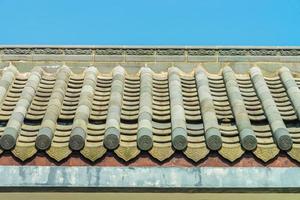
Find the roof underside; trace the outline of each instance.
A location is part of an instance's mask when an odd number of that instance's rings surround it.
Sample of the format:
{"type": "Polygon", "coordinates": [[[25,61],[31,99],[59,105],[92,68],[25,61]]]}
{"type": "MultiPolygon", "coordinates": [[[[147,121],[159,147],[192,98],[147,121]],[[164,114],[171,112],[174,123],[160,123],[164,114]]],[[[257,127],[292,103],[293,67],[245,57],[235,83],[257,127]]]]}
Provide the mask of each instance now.
{"type": "Polygon", "coordinates": [[[169,158],[176,152],[182,152],[187,158],[196,162],[201,160],[213,151],[232,162],[243,156],[246,152],[250,152],[265,163],[278,155],[280,151],[300,162],[300,127],[299,123],[300,111],[300,75],[297,71],[300,52],[297,48],[189,48],[158,48],[76,47],[1,47],[0,52],[3,69],[0,85],[1,94],[0,127],[1,136],[0,143],[2,150],[9,150],[22,161],[32,157],[38,152],[44,152],[59,162],[77,150],[87,159],[94,161],[106,155],[106,152],[113,152],[119,157],[126,161],[136,158],[144,151],[159,161],[163,161],[169,158]],[[93,61],[83,60],[93,56],[93,61]],[[119,57],[126,60],[113,60],[119,57]]]}

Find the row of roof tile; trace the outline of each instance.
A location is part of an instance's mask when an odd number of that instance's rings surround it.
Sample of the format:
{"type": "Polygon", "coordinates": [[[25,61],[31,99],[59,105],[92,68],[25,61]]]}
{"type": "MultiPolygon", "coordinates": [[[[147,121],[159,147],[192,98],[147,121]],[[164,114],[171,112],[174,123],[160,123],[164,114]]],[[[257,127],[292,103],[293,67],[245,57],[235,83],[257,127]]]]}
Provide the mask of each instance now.
{"type": "Polygon", "coordinates": [[[277,75],[272,77],[264,77],[261,71],[258,67],[251,68],[248,74],[235,74],[229,66],[224,67],[220,74],[208,74],[201,66],[189,73],[185,73],[174,67],[169,68],[167,73],[154,73],[151,69],[146,67],[142,68],[138,74],[127,74],[124,68],[120,66],[115,67],[110,74],[102,74],[94,67],[87,67],[82,74],[74,74],[68,66],[61,66],[56,73],[48,73],[41,68],[36,67],[29,73],[19,73],[15,66],[11,65],[3,70],[0,82],[0,135],[0,145],[2,150],[11,150],[20,160],[25,160],[31,157],[38,151],[46,151],[48,155],[59,161],[65,158],[74,151],[80,151],[82,155],[93,161],[103,156],[107,150],[113,150],[117,155],[125,160],[133,159],[142,151],[147,151],[154,157],[161,161],[167,159],[176,151],[181,151],[189,158],[195,161],[199,161],[211,151],[218,151],[224,158],[233,161],[241,157],[245,151],[250,151],[263,161],[267,161],[275,157],[281,150],[286,152],[293,158],[300,161],[300,89],[300,79],[293,76],[289,69],[284,67],[279,70],[277,75]]]}

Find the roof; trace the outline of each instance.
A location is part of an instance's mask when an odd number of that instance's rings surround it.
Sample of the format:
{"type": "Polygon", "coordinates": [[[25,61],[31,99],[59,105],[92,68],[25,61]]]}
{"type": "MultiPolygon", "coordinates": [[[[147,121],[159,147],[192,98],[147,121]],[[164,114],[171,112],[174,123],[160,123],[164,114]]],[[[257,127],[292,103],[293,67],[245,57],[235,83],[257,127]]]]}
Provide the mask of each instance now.
{"type": "MultiPolygon", "coordinates": [[[[1,107],[0,113],[1,131],[0,145],[2,150],[10,151],[21,160],[25,160],[33,156],[38,152],[45,152],[51,157],[58,161],[67,157],[74,151],[79,151],[85,158],[94,161],[105,155],[107,151],[112,151],[123,160],[128,161],[138,156],[141,151],[145,151],[159,161],[167,160],[175,152],[181,152],[188,158],[196,162],[206,157],[210,151],[216,151],[223,157],[232,162],[241,157],[246,152],[251,152],[258,158],[265,162],[275,157],[281,151],[295,159],[300,161],[298,139],[299,131],[300,105],[297,100],[300,96],[299,86],[300,82],[299,74],[291,72],[287,66],[264,74],[260,67],[254,65],[241,73],[236,73],[230,63],[223,65],[218,73],[209,73],[200,62],[189,71],[182,71],[180,67],[169,66],[164,72],[157,72],[149,67],[140,67],[136,73],[127,73],[127,68],[117,65],[108,72],[102,72],[101,68],[88,65],[80,72],[75,72],[74,68],[64,65],[60,65],[54,69],[46,66],[33,68],[24,72],[19,72],[14,65],[19,63],[11,63],[3,70],[0,85],[1,93],[5,95],[0,97],[1,107]]],[[[10,54],[23,48],[12,48],[10,54]]],[[[5,56],[8,47],[1,49],[5,56]]],[[[36,47],[29,51],[36,51],[36,47]]],[[[297,52],[297,49],[290,49],[297,52]]],[[[279,48],[278,52],[283,50],[279,48]]]]}

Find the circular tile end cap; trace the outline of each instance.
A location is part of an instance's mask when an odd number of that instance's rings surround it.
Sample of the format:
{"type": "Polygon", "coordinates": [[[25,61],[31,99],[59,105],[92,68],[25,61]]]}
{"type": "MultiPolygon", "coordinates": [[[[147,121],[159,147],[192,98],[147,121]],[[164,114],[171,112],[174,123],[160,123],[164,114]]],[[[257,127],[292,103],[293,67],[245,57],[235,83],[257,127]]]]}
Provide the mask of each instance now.
{"type": "Polygon", "coordinates": [[[208,128],[206,135],[207,135],[206,140],[207,147],[211,150],[219,150],[222,146],[222,140],[220,135],[220,131],[216,128],[210,128],[209,130],[208,128]]]}
{"type": "Polygon", "coordinates": [[[13,148],[16,144],[16,139],[12,136],[8,134],[6,134],[2,136],[0,140],[0,144],[2,149],[7,150],[9,150],[13,148]]]}
{"type": "Polygon", "coordinates": [[[35,142],[35,146],[39,149],[41,150],[45,150],[49,148],[51,144],[51,139],[48,135],[48,133],[52,133],[50,129],[51,128],[43,128],[38,132],[40,133],[37,137],[35,142]]]}
{"type": "Polygon", "coordinates": [[[186,130],[182,128],[177,128],[172,131],[173,138],[172,136],[172,141],[173,147],[177,150],[184,150],[187,146],[187,139],[186,134],[187,136],[186,130]]]}
{"type": "Polygon", "coordinates": [[[279,149],[286,151],[291,149],[293,144],[292,138],[291,138],[287,129],[283,128],[280,128],[275,131],[275,135],[279,135],[277,140],[277,142],[279,149]]]}
{"type": "Polygon", "coordinates": [[[82,149],[84,147],[85,143],[85,131],[81,128],[77,127],[72,130],[70,139],[69,143],[69,147],[73,150],[77,151],[82,149]]]}
{"type": "Polygon", "coordinates": [[[257,145],[257,140],[254,134],[253,130],[249,129],[245,129],[241,131],[241,135],[245,135],[241,140],[242,147],[246,150],[250,151],[255,149],[257,145]]]}
{"type": "Polygon", "coordinates": [[[113,127],[111,127],[107,129],[105,133],[104,141],[104,145],[107,149],[112,150],[116,149],[118,147],[119,143],[119,137],[120,133],[118,129],[113,127]]]}
{"type": "Polygon", "coordinates": [[[150,130],[146,128],[141,128],[141,130],[140,128],[138,132],[139,138],[138,136],[137,144],[140,150],[142,150],[146,151],[151,149],[153,145],[153,141],[151,136],[152,134],[151,130],[150,130]]]}

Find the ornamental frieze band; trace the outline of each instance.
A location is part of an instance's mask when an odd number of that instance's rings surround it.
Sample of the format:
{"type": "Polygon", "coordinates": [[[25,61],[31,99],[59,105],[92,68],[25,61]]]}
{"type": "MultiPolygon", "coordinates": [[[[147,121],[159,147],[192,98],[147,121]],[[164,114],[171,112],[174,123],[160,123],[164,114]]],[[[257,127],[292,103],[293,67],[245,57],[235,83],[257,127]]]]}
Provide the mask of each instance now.
{"type": "Polygon", "coordinates": [[[72,46],[64,47],[56,46],[50,47],[46,46],[28,47],[18,47],[2,46],[0,49],[0,54],[5,55],[70,55],[125,55],[148,56],[154,55],[159,56],[300,56],[300,49],[295,47],[287,48],[283,47],[278,48],[274,47],[248,48],[244,47],[232,47],[234,48],[226,47],[173,47],[151,47],[147,48],[143,47],[94,47],[85,46],[79,47],[72,46]]]}

